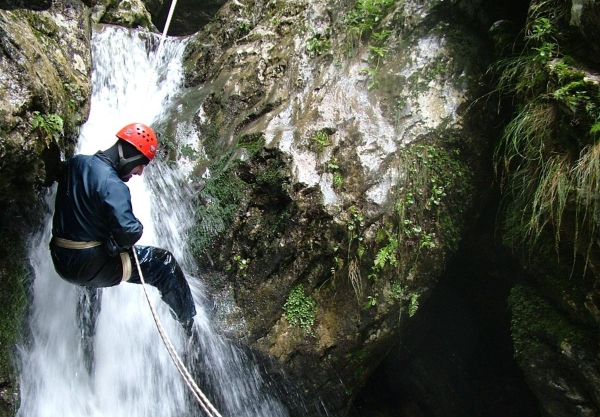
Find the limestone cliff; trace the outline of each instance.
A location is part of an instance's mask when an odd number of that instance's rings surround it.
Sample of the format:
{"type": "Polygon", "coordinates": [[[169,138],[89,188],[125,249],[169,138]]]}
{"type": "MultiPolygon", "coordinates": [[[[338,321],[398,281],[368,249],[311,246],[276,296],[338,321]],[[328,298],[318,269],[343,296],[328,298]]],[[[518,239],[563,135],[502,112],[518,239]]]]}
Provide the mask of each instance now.
{"type": "Polygon", "coordinates": [[[484,128],[489,121],[475,100],[486,92],[481,88],[489,58],[485,43],[442,2],[381,2],[370,5],[317,2],[227,3],[210,24],[192,38],[186,54],[187,85],[192,93],[181,101],[194,108],[194,119],[171,119],[186,136],[198,135],[194,156],[196,180],[201,188],[197,227],[192,240],[203,270],[210,273],[224,322],[233,323],[232,334],[272,358],[334,413],[343,415],[358,390],[426,298],[460,239],[468,217],[474,215],[473,205],[485,192],[490,132],[484,128]]]}

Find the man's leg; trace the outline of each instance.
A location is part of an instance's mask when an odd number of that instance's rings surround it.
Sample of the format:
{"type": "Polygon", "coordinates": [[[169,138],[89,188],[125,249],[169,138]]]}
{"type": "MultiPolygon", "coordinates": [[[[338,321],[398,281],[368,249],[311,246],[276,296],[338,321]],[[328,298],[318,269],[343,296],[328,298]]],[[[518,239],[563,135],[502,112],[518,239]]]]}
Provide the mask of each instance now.
{"type": "MultiPolygon", "coordinates": [[[[162,299],[171,309],[177,320],[183,325],[190,325],[192,319],[196,314],[196,312],[190,288],[180,267],[171,252],[164,249],[148,246],[134,246],[140,265],[143,276],[146,283],[155,287],[159,290],[162,299]]],[[[141,283],[135,260],[136,259],[132,259],[132,274],[128,282],[137,284],[141,283]]]]}
{"type": "Polygon", "coordinates": [[[101,288],[81,287],[77,307],[77,313],[78,323],[81,334],[81,340],[86,368],[90,376],[93,372],[94,357],[93,346],[93,341],[97,326],[97,320],[101,307],[101,288]]]}

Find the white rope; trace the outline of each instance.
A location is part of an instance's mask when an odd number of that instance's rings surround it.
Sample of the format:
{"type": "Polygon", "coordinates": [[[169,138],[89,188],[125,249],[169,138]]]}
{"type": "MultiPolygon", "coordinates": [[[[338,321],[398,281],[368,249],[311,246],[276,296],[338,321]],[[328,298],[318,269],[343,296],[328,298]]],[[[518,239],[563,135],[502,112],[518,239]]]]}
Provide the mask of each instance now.
{"type": "MultiPolygon", "coordinates": [[[[175,8],[177,0],[172,0],[168,15],[165,24],[154,59],[152,63],[152,68],[153,73],[156,73],[160,57],[167,35],[168,31],[175,8]]],[[[148,97],[151,84],[151,78],[149,78],[148,82],[144,96],[144,103],[148,102],[149,97],[148,97]]]]}
{"type": "Polygon", "coordinates": [[[164,43],[167,36],[168,29],[174,12],[177,1],[178,0],[172,0],[167,19],[162,34],[156,54],[155,59],[158,59],[164,43]]]}
{"type": "Polygon", "coordinates": [[[132,250],[142,286],[155,322],[162,340],[177,369],[183,378],[186,384],[208,417],[223,417],[210,402],[195,382],[176,351],[172,343],[168,337],[159,319],[155,309],[151,302],[145,283],[135,248],[133,246],[132,250]]]}

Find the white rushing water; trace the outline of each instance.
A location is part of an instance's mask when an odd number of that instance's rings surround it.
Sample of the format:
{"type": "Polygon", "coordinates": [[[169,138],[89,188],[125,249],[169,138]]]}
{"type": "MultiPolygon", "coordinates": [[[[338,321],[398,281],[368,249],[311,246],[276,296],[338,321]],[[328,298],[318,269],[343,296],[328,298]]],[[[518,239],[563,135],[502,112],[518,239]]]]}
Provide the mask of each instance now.
{"type": "MultiPolygon", "coordinates": [[[[89,321],[90,310],[85,291],[62,280],[54,271],[48,249],[51,231],[51,208],[49,210],[46,227],[31,239],[30,260],[35,275],[30,320],[31,342],[21,348],[21,405],[17,415],[23,417],[178,417],[203,415],[190,400],[184,384],[160,339],[141,286],[131,283],[101,290],[101,306],[95,334],[92,339],[84,339],[81,322],[89,321]],[[86,349],[86,340],[91,340],[93,356],[86,349]]],[[[154,51],[158,43],[150,34],[113,27],[104,27],[93,32],[93,92],[90,117],[82,129],[77,153],[91,154],[114,144],[116,132],[125,124],[139,122],[151,125],[164,117],[181,80],[181,57],[186,40],[169,39],[156,66],[154,51]]],[[[254,364],[238,350],[216,335],[201,302],[203,290],[197,279],[187,274],[192,285],[198,312],[196,322],[201,334],[198,348],[202,356],[201,371],[204,387],[208,387],[207,395],[223,416],[284,417],[290,415],[278,399],[266,391],[266,385],[254,364]]],[[[131,190],[134,213],[144,223],[144,235],[138,243],[163,247],[173,252],[186,273],[195,268],[185,248],[185,233],[192,221],[193,209],[182,184],[183,176],[177,169],[154,163],[144,173],[143,178],[135,177],[128,183],[131,190]],[[149,188],[149,183],[159,184],[149,188]]],[[[153,304],[177,351],[182,353],[186,343],[178,324],[174,321],[154,288],[149,287],[153,304]]],[[[53,206],[53,194],[48,197],[49,208],[53,206]]]]}

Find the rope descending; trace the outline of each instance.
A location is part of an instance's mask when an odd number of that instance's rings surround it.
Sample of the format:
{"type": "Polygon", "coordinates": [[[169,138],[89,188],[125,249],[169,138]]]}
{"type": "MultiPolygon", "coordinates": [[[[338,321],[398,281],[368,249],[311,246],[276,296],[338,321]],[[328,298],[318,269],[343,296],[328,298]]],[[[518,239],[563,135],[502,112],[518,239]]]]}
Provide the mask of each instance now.
{"type": "Polygon", "coordinates": [[[155,57],[156,60],[158,60],[161,51],[165,40],[167,35],[167,33],[175,8],[177,1],[178,0],[173,0],[170,7],[168,15],[157,50],[155,57]]]}
{"type": "MultiPolygon", "coordinates": [[[[193,378],[177,353],[172,343],[166,333],[151,302],[146,286],[135,248],[131,248],[133,253],[142,286],[159,333],[163,342],[177,369],[183,378],[186,384],[208,417],[223,417],[210,402],[195,382],[193,378]]],[[[177,0],[172,0],[169,12],[161,38],[156,53],[153,67],[156,68],[174,11],[177,0]]]]}
{"type": "Polygon", "coordinates": [[[141,269],[135,248],[131,248],[133,253],[142,286],[159,333],[163,342],[177,369],[183,378],[186,384],[208,417],[223,417],[210,402],[195,382],[193,378],[177,353],[172,343],[168,337],[159,319],[155,309],[151,302],[149,294],[147,290],[146,285],[141,269]]]}
{"type": "MultiPolygon", "coordinates": [[[[154,59],[152,63],[152,71],[156,72],[163,47],[165,41],[167,37],[167,33],[170,25],[177,1],[178,0],[172,0],[171,4],[166,22],[155,54],[154,59]]],[[[148,101],[148,95],[150,88],[150,81],[149,79],[144,97],[144,102],[147,103],[148,101]]]]}

